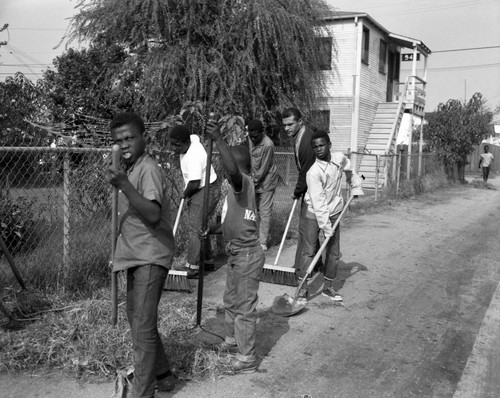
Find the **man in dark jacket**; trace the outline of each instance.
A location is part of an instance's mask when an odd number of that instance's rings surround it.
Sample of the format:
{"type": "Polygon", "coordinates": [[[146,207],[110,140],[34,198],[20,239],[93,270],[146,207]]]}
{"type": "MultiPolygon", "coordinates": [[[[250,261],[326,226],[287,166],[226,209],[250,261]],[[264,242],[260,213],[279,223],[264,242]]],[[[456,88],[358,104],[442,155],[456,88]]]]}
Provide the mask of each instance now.
{"type": "MultiPolygon", "coordinates": [[[[315,162],[316,157],[311,144],[311,140],[313,133],[312,129],[304,125],[300,111],[295,108],[287,108],[282,113],[282,121],[286,134],[293,139],[294,150],[296,165],[299,173],[295,188],[292,196],[295,201],[301,198],[300,218],[299,223],[299,230],[294,268],[300,268],[302,247],[303,220],[306,216],[307,212],[307,207],[304,202],[303,197],[307,189],[306,176],[309,169],[315,162]]],[[[322,262],[320,258],[317,267],[322,268],[322,262]]],[[[317,249],[319,249],[319,240],[317,243],[317,249]]]]}

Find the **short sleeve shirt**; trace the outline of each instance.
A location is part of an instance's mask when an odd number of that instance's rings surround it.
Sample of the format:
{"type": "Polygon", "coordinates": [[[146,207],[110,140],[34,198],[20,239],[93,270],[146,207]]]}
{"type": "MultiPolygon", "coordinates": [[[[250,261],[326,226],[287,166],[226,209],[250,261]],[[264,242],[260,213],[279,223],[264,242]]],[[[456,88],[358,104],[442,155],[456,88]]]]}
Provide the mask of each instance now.
{"type": "Polygon", "coordinates": [[[489,151],[488,153],[484,153],[479,156],[482,158],[482,164],[481,162],[482,167],[489,167],[494,159],[494,157],[489,151]]]}
{"type": "Polygon", "coordinates": [[[161,206],[161,214],[160,221],[154,225],[148,225],[130,204],[126,196],[120,190],[118,194],[118,221],[119,225],[113,267],[114,271],[124,270],[128,268],[144,265],[153,264],[165,267],[170,269],[175,249],[170,212],[170,200],[167,189],[167,182],[164,172],[150,156],[143,154],[127,172],[129,181],[139,193],[148,200],[155,201],[161,206]]]}
{"type": "MultiPolygon", "coordinates": [[[[205,186],[205,177],[207,161],[207,154],[198,136],[193,134],[190,138],[191,143],[186,153],[180,155],[180,162],[183,178],[185,183],[185,187],[188,185],[189,181],[200,180],[200,188],[205,186]]],[[[210,172],[210,183],[217,181],[217,176],[213,167],[211,165],[210,172]]]]}

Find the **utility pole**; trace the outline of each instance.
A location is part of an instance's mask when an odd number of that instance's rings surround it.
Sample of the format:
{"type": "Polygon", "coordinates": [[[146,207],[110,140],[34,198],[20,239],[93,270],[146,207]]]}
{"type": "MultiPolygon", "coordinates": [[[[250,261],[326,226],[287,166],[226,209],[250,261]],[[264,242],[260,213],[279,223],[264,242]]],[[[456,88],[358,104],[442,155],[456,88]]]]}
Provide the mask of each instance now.
{"type": "MultiPolygon", "coordinates": [[[[1,32],[7,29],[9,25],[7,24],[8,23],[4,24],[4,26],[0,28],[0,32],[1,32]]],[[[7,45],[7,41],[0,41],[0,48],[3,45],[7,45]]]]}

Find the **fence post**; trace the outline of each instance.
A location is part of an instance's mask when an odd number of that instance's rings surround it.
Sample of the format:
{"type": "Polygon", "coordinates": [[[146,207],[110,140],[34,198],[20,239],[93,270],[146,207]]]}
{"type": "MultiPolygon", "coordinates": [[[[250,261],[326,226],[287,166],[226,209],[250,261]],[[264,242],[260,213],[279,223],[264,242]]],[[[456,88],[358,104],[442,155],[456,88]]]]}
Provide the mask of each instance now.
{"type": "Polygon", "coordinates": [[[400,151],[397,156],[397,165],[396,184],[396,198],[397,196],[399,191],[399,187],[401,170],[402,155],[402,151],[400,151]]]}
{"type": "Polygon", "coordinates": [[[397,177],[396,178],[397,166],[397,161],[398,157],[397,154],[392,154],[392,166],[393,170],[392,175],[392,182],[395,182],[397,177]]]}
{"type": "Polygon", "coordinates": [[[375,203],[377,203],[378,197],[379,178],[379,155],[375,155],[376,164],[375,169],[375,195],[374,200],[375,198],[375,203]]]}
{"type": "Polygon", "coordinates": [[[69,238],[70,230],[70,200],[69,202],[70,189],[69,185],[70,159],[69,152],[64,152],[63,175],[63,279],[64,282],[63,287],[63,291],[64,291],[67,280],[69,274],[70,258],[69,238]]]}
{"type": "Polygon", "coordinates": [[[286,155],[286,168],[285,181],[285,185],[288,186],[290,182],[290,156],[286,155]]]}

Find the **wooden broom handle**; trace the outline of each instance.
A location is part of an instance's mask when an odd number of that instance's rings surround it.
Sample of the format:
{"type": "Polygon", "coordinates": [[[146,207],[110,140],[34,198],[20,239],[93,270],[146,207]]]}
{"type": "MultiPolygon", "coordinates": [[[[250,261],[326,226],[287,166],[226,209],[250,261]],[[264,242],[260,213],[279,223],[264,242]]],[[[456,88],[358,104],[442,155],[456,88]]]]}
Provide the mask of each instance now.
{"type": "MultiPolygon", "coordinates": [[[[116,187],[113,187],[112,196],[112,210],[111,233],[111,264],[113,267],[116,245],[117,223],[118,191],[116,187]]],[[[113,327],[117,325],[118,311],[117,272],[114,272],[112,267],[111,274],[111,298],[112,310],[111,319],[113,327]]],[[[112,147],[112,167],[116,169],[119,168],[121,153],[120,146],[115,143],[112,147]]]]}

